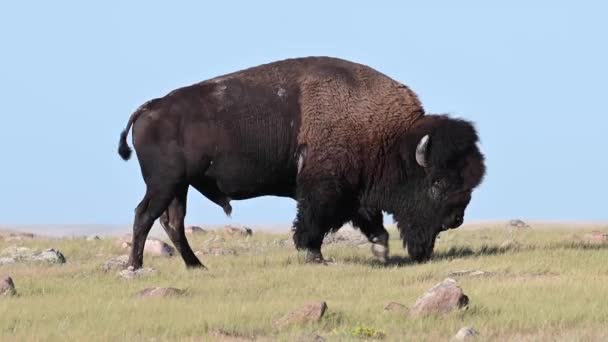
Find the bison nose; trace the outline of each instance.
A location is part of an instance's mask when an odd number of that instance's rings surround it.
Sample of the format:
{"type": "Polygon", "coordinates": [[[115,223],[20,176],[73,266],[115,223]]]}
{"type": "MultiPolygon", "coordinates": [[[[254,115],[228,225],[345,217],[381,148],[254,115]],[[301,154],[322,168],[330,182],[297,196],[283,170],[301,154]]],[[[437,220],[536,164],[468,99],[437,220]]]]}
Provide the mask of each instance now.
{"type": "Polygon", "coordinates": [[[455,218],[454,222],[454,226],[456,227],[460,226],[463,222],[463,216],[461,215],[457,215],[455,218]]]}
{"type": "Polygon", "coordinates": [[[451,229],[459,227],[463,222],[463,216],[461,213],[457,213],[450,216],[449,217],[446,221],[444,225],[451,229]]]}

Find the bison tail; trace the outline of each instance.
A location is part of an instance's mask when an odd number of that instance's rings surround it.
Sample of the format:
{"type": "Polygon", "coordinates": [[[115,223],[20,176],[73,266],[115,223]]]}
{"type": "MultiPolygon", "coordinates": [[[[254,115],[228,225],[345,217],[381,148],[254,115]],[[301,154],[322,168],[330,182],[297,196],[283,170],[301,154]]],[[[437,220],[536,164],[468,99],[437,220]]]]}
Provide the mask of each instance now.
{"type": "Polygon", "coordinates": [[[132,152],[132,150],[129,146],[127,142],[127,137],[129,133],[128,128],[122,131],[120,135],[119,145],[118,149],[118,153],[122,159],[126,161],[130,159],[132,152]]]}
{"type": "Polygon", "coordinates": [[[134,122],[136,121],[140,114],[146,110],[149,103],[149,102],[139,107],[131,116],[128,121],[126,128],[121,132],[120,137],[118,149],[118,153],[122,159],[126,161],[130,159],[132,152],[132,150],[128,144],[127,139],[128,134],[134,122]]]}

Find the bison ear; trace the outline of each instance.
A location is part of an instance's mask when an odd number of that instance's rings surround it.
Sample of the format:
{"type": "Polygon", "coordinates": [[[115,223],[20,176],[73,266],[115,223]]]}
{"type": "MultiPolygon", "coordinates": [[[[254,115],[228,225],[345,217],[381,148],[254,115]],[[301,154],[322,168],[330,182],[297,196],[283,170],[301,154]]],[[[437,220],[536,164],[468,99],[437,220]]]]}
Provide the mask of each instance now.
{"type": "Polygon", "coordinates": [[[423,136],[418,144],[416,148],[415,155],[416,160],[419,165],[424,168],[428,167],[427,158],[427,153],[428,145],[430,138],[428,134],[424,136],[423,136]]]}

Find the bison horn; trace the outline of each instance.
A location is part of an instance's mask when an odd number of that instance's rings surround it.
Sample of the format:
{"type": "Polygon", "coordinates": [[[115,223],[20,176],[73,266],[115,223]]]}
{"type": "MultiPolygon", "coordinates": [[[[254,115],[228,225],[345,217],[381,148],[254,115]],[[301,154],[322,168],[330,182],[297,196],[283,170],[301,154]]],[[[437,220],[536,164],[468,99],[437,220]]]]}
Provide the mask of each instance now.
{"type": "Polygon", "coordinates": [[[421,139],[416,148],[416,155],[415,153],[416,160],[419,165],[423,167],[427,167],[426,154],[426,152],[429,140],[429,136],[428,134],[421,138],[421,139]]]}

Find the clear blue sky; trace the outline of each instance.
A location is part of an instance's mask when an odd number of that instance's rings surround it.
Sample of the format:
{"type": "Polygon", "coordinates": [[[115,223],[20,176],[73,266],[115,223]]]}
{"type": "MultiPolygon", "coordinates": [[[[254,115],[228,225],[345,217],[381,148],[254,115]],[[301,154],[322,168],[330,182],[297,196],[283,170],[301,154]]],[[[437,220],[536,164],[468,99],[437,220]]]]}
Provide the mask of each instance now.
{"type": "MultiPolygon", "coordinates": [[[[398,2],[344,1],[200,1],[196,2],[110,1],[93,2],[71,1],[5,1],[0,4],[0,223],[132,223],[133,210],[145,191],[136,158],[125,164],[116,153],[117,138],[132,111],[146,100],[163,95],[173,89],[228,72],[284,58],[313,55],[331,55],[367,64],[412,87],[419,95],[428,112],[447,112],[476,121],[488,167],[487,179],[475,193],[466,220],[514,218],[569,220],[608,220],[607,94],[608,86],[608,7],[600,2],[575,1],[566,6],[554,1],[509,1],[500,7],[484,2],[398,2]]],[[[295,201],[273,198],[234,202],[233,220],[229,222],[221,210],[191,188],[187,221],[205,223],[266,223],[291,222],[295,212],[295,201]]]]}

